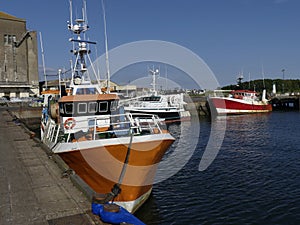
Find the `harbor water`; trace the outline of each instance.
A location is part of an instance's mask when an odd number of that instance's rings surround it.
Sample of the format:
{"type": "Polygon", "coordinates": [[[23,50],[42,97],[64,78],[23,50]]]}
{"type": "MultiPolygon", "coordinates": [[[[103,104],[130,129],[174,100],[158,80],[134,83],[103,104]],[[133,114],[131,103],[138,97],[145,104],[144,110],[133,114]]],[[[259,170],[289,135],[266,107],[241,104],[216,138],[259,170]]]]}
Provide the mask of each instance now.
{"type": "Polygon", "coordinates": [[[140,209],[136,215],[148,225],[191,224],[300,224],[300,142],[299,138],[300,112],[271,112],[273,113],[219,117],[212,121],[203,119],[199,124],[195,121],[169,125],[169,130],[177,139],[167,154],[166,159],[180,148],[182,154],[177,155],[168,166],[168,168],[160,168],[160,170],[171,170],[180,164],[184,163],[181,169],[166,179],[154,185],[152,196],[140,209]],[[205,170],[199,172],[199,164],[210,138],[212,126],[225,130],[222,144],[216,157],[210,166],[205,170]],[[198,139],[194,149],[192,150],[194,139],[198,139]],[[195,132],[199,126],[200,133],[195,132]],[[181,144],[179,140],[185,140],[181,144]]]}

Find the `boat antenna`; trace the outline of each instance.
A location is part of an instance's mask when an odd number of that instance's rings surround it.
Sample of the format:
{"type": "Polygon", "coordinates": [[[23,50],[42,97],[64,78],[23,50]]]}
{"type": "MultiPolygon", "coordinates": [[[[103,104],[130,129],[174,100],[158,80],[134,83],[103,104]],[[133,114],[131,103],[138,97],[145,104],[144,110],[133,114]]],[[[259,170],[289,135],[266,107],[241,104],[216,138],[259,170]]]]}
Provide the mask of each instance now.
{"type": "Polygon", "coordinates": [[[84,7],[83,5],[83,18],[85,22],[85,24],[88,24],[87,13],[86,0],[84,0],[83,3],[84,7]]]}
{"type": "Polygon", "coordinates": [[[104,0],[102,0],[102,5],[103,17],[104,27],[105,43],[105,58],[106,62],[107,76],[107,93],[110,93],[110,70],[109,65],[108,48],[108,40],[107,36],[106,21],[105,8],[104,4],[104,0]]]}
{"type": "Polygon", "coordinates": [[[71,83],[72,85],[74,81],[73,70],[73,62],[74,61],[70,60],[70,67],[72,76],[71,79],[71,83]]]}
{"type": "Polygon", "coordinates": [[[168,69],[165,63],[165,87],[166,85],[165,89],[168,90],[168,69]]]}
{"type": "Polygon", "coordinates": [[[251,83],[251,75],[249,71],[249,91],[251,87],[251,84],[250,86],[251,83]]]}
{"type": "Polygon", "coordinates": [[[70,19],[69,24],[70,22],[69,26],[71,26],[69,28],[73,27],[73,19],[72,4],[72,0],[69,0],[69,7],[70,15],[70,19]]]}
{"type": "MultiPolygon", "coordinates": [[[[82,12],[83,10],[82,15],[84,21],[85,21],[84,25],[86,30],[88,29],[88,24],[87,13],[86,0],[84,0],[83,3],[83,7],[82,12]]],[[[84,39],[86,39],[86,36],[84,31],[84,39]]]]}
{"type": "Polygon", "coordinates": [[[156,86],[156,76],[160,75],[159,74],[160,69],[159,71],[159,69],[154,69],[154,65],[152,70],[150,69],[149,71],[152,76],[152,83],[151,83],[154,94],[155,95],[157,95],[156,86]]]}
{"type": "MultiPolygon", "coordinates": [[[[76,84],[82,83],[82,79],[84,82],[85,74],[87,74],[90,83],[91,81],[89,74],[87,70],[87,66],[86,64],[87,58],[91,65],[94,73],[95,73],[95,71],[89,55],[90,53],[89,47],[88,49],[89,44],[96,44],[96,42],[85,40],[85,33],[89,28],[87,24],[86,1],[84,0],[83,2],[84,6],[82,12],[83,14],[81,19],[78,18],[73,21],[77,22],[74,25],[72,21],[68,21],[68,29],[72,32],[75,37],[74,38],[70,38],[69,41],[73,42],[73,48],[72,52],[76,57],[72,72],[72,80],[71,85],[74,85],[75,80],[75,76],[79,78],[80,79],[76,79],[76,84]],[[74,43],[78,44],[76,49],[74,43]],[[84,39],[82,39],[82,35],[83,37],[84,39]]],[[[72,16],[72,1],[70,0],[70,13],[72,16]]],[[[70,19],[73,19],[71,15],[70,19]]]]}
{"type": "Polygon", "coordinates": [[[243,78],[244,78],[243,75],[243,73],[238,75],[240,76],[237,78],[237,86],[241,86],[243,78]]]}
{"type": "Polygon", "coordinates": [[[58,70],[59,82],[59,96],[61,97],[62,94],[60,93],[62,93],[61,88],[61,76],[62,70],[60,69],[58,70]]]}
{"type": "MultiPolygon", "coordinates": [[[[100,80],[100,71],[99,67],[100,69],[99,64],[99,60],[96,61],[96,66],[97,70],[96,75],[97,80],[101,81],[100,80]]],[[[95,45],[95,51],[96,57],[98,60],[98,51],[96,46],[95,45]]],[[[99,84],[101,84],[100,82],[99,84]]]]}
{"type": "Polygon", "coordinates": [[[47,88],[47,79],[45,65],[44,51],[43,46],[42,38],[42,34],[43,33],[39,32],[40,40],[41,49],[42,55],[42,59],[43,71],[45,83],[46,90],[47,88]]]}
{"type": "Polygon", "coordinates": [[[264,75],[264,67],[262,63],[262,72],[263,86],[265,90],[265,86],[264,75]]]}

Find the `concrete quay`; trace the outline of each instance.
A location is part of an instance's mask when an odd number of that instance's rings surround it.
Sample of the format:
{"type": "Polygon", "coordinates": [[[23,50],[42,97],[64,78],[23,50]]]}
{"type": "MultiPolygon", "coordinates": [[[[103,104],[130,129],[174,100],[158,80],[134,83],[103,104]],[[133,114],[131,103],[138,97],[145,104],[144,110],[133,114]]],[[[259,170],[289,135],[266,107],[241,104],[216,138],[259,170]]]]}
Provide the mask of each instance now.
{"type": "Polygon", "coordinates": [[[14,122],[6,107],[0,107],[0,204],[0,225],[64,225],[68,224],[77,225],[94,225],[103,224],[98,217],[91,213],[91,206],[90,202],[84,194],[75,187],[69,178],[63,178],[62,171],[54,160],[50,158],[42,148],[39,142],[31,138],[29,133],[21,126],[14,122]]]}

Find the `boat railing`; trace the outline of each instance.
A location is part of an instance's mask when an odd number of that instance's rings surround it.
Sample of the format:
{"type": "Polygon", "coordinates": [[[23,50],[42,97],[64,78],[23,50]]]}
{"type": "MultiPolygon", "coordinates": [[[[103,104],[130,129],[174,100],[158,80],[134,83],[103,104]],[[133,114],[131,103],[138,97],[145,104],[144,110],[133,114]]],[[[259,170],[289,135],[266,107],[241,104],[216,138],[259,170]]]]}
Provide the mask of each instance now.
{"type": "Polygon", "coordinates": [[[157,116],[158,115],[152,114],[134,113],[130,113],[131,117],[134,118],[134,119],[139,126],[139,128],[143,131],[152,131],[149,133],[162,133],[162,130],[166,130],[164,121],[157,116]]]}
{"type": "Polygon", "coordinates": [[[231,94],[229,93],[232,92],[232,90],[214,90],[213,92],[209,93],[209,97],[227,97],[231,94]]]}
{"type": "Polygon", "coordinates": [[[139,114],[138,117],[135,117],[134,114],[128,113],[125,114],[113,115],[110,116],[110,125],[102,130],[96,127],[96,123],[94,123],[94,127],[89,127],[89,129],[93,128],[92,129],[94,132],[94,139],[96,139],[98,135],[99,136],[112,137],[129,136],[132,132],[134,135],[141,135],[157,133],[162,133],[162,130],[160,126],[160,122],[158,117],[155,115],[151,115],[149,118],[149,115],[143,115],[139,114]],[[123,121],[119,119],[123,117],[123,121]]]}
{"type": "Polygon", "coordinates": [[[130,113],[123,114],[111,115],[104,119],[111,121],[108,123],[99,124],[99,117],[90,118],[88,127],[82,127],[82,130],[74,133],[71,139],[72,134],[67,134],[66,142],[82,141],[103,139],[129,136],[133,134],[133,135],[137,136],[153,134],[159,134],[163,133],[163,122],[159,119],[157,115],[152,115],[146,114],[144,115],[138,114],[138,116],[130,113]],[[86,132],[82,131],[86,129],[86,132]]]}
{"type": "Polygon", "coordinates": [[[56,143],[58,140],[59,135],[60,131],[60,124],[56,124],[53,120],[49,120],[49,124],[45,130],[45,133],[43,137],[43,141],[46,145],[50,146],[56,143]]]}

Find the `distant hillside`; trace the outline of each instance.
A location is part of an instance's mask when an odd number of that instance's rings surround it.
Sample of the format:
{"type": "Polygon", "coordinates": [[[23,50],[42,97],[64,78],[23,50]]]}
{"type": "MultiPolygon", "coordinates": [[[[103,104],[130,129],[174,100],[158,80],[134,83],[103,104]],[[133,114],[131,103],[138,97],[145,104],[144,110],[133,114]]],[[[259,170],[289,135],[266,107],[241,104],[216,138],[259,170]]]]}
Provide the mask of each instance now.
{"type": "Polygon", "coordinates": [[[239,85],[235,84],[222,87],[221,89],[226,90],[247,89],[254,90],[258,92],[262,92],[263,88],[267,90],[267,92],[271,92],[273,87],[273,84],[276,84],[276,89],[278,94],[279,93],[285,92],[284,93],[300,92],[300,80],[298,79],[293,79],[295,80],[289,79],[284,80],[280,79],[274,79],[276,80],[269,79],[265,79],[264,82],[261,78],[260,80],[256,80],[250,81],[250,87],[248,81],[239,83],[239,85]]]}

